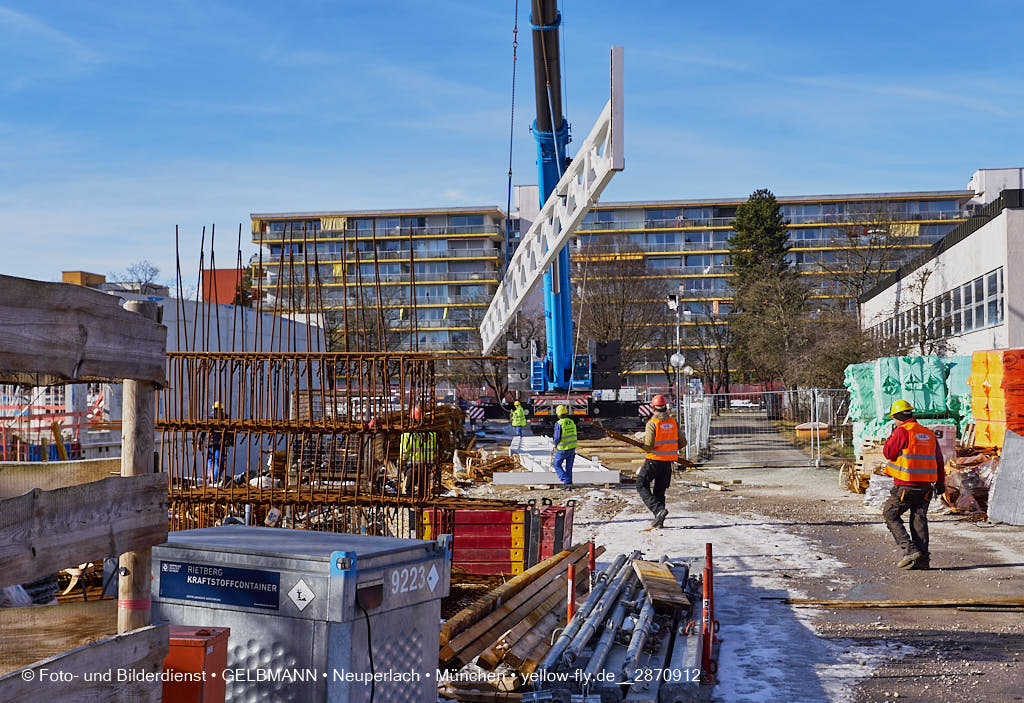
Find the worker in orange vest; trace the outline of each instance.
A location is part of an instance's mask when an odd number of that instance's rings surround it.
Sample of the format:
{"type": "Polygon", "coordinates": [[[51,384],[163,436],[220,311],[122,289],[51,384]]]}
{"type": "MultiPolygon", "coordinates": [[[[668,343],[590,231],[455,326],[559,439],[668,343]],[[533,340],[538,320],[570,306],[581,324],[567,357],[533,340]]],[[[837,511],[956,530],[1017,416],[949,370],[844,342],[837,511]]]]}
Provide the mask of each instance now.
{"type": "Polygon", "coordinates": [[[908,401],[900,399],[893,402],[889,414],[898,423],[883,447],[883,453],[887,461],[885,472],[894,478],[894,486],[882,509],[883,517],[898,546],[904,550],[904,557],[896,564],[899,568],[924,570],[930,568],[930,560],[927,516],[928,506],[933,493],[945,493],[944,459],[936,438],[932,431],[916,422],[913,408],[908,401]],[[906,511],[910,512],[910,535],[906,530],[901,517],[906,511]]]}
{"type": "Polygon", "coordinates": [[[654,413],[648,421],[645,428],[644,448],[647,452],[645,462],[638,472],[636,485],[638,494],[646,506],[655,515],[650,528],[661,528],[668,513],[665,504],[665,495],[670,483],[673,462],[678,461],[678,453],[687,443],[684,433],[675,420],[668,412],[666,396],[656,395],[652,401],[654,413]]]}

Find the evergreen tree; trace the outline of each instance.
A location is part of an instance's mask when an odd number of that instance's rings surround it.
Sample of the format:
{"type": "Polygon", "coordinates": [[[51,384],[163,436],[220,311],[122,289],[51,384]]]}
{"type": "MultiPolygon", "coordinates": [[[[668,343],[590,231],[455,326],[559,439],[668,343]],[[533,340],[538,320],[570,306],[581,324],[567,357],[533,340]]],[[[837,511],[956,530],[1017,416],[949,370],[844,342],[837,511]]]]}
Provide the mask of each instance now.
{"type": "Polygon", "coordinates": [[[791,268],[785,258],[788,251],[787,221],[782,214],[780,207],[773,193],[767,189],[759,189],[750,195],[747,202],[738,206],[733,227],[735,234],[729,239],[730,251],[730,270],[742,281],[747,275],[759,270],[781,272],[791,268]]]}

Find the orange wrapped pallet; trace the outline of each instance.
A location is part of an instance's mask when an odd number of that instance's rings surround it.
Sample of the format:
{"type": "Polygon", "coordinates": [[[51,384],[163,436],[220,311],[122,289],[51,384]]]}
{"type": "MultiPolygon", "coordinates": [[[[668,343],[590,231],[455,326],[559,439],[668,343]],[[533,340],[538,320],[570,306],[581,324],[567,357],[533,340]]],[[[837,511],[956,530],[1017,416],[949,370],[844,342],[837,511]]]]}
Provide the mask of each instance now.
{"type": "Polygon", "coordinates": [[[999,421],[978,421],[976,425],[975,445],[979,447],[994,447],[1001,448],[1003,444],[1006,428],[1006,423],[999,421]]]}

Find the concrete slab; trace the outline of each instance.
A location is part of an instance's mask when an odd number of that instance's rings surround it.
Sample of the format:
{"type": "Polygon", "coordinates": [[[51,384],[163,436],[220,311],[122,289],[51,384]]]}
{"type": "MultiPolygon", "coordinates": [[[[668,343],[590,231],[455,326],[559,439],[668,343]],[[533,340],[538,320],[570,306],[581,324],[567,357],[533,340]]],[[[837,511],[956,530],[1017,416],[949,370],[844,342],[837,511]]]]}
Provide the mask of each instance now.
{"type": "MultiPolygon", "coordinates": [[[[505,472],[495,473],[493,483],[497,485],[538,485],[545,484],[558,485],[562,483],[553,469],[551,462],[553,443],[550,437],[538,435],[529,435],[521,437],[514,437],[509,446],[509,455],[519,456],[520,463],[529,470],[525,472],[505,472]]],[[[603,484],[620,482],[620,472],[607,469],[601,463],[577,454],[573,469],[573,482],[579,484],[603,484]]]]}

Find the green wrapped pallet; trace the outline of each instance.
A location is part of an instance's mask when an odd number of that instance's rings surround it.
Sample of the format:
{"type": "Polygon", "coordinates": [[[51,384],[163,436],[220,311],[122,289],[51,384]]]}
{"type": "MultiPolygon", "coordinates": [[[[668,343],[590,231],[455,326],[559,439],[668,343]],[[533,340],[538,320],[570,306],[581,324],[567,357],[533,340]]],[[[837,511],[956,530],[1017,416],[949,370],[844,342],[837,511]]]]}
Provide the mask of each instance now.
{"type": "Polygon", "coordinates": [[[946,382],[947,392],[947,396],[951,397],[967,395],[969,396],[971,392],[968,382],[971,372],[972,356],[955,356],[948,357],[943,360],[947,370],[947,377],[946,382]]]}
{"type": "Polygon", "coordinates": [[[946,368],[939,356],[904,356],[897,359],[901,397],[913,406],[917,417],[943,417],[947,415],[946,394],[946,368]]]}
{"type": "Polygon", "coordinates": [[[850,395],[850,402],[849,417],[853,420],[872,420],[876,418],[877,409],[874,395],[876,362],[853,364],[846,367],[844,385],[848,388],[850,395]]]}
{"type": "Polygon", "coordinates": [[[902,397],[902,390],[900,378],[898,357],[882,357],[875,362],[877,366],[874,385],[875,403],[875,418],[888,418],[889,409],[894,401],[902,397]]]}

